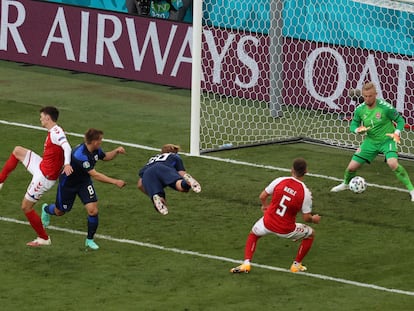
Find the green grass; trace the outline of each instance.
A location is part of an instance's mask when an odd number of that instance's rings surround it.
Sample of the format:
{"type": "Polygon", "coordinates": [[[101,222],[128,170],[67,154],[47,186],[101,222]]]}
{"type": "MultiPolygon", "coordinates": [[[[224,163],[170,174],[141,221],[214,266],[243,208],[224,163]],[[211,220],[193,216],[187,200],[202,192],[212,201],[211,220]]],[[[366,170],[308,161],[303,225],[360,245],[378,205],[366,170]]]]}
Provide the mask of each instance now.
{"type": "MultiPolygon", "coordinates": [[[[227,271],[236,264],[230,260],[242,260],[245,239],[252,225],[260,215],[258,195],[273,178],[288,174],[271,167],[289,168],[293,158],[301,156],[308,160],[311,175],[305,179],[314,196],[314,211],[322,214],[322,223],[316,226],[316,241],[305,261],[311,273],[406,291],[414,292],[414,274],[410,269],[414,255],[413,236],[414,205],[410,202],[406,192],[370,187],[361,196],[348,192],[333,194],[328,190],[339,181],[351,156],[349,151],[304,144],[272,145],[211,153],[206,156],[254,163],[268,167],[255,167],[201,157],[184,157],[187,170],[199,180],[203,187],[201,194],[166,191],[171,212],[165,218],[156,213],[147,197],[136,189],[137,171],[154,152],[126,146],[127,153],[111,162],[99,163],[96,169],[110,176],[125,179],[128,184],[123,190],[107,184],[96,183],[100,212],[99,234],[169,248],[162,249],[101,238],[96,239],[101,248],[98,252],[85,252],[83,245],[85,235],[72,232],[50,229],[53,246],[34,250],[24,244],[36,236],[29,225],[4,220],[0,222],[1,253],[0,278],[0,304],[2,310],[306,310],[412,310],[414,303],[412,296],[256,267],[247,275],[232,275],[227,271]],[[191,251],[195,254],[180,254],[170,249],[191,251]],[[222,257],[228,259],[208,258],[202,254],[222,257]]],[[[37,67],[27,67],[7,62],[0,62],[0,119],[39,126],[38,110],[42,105],[55,105],[61,110],[60,123],[68,132],[83,133],[91,126],[104,130],[105,138],[158,148],[165,143],[178,143],[189,152],[190,92],[158,86],[37,67]]],[[[31,176],[19,164],[0,193],[0,217],[26,221],[19,205],[31,176]]],[[[45,131],[0,124],[0,166],[4,163],[15,145],[23,145],[41,154],[45,131]]],[[[254,263],[287,269],[295,256],[298,244],[269,236],[260,239],[254,263]]],[[[369,183],[402,188],[380,157],[372,165],[363,167],[359,174],[365,177],[369,183]]],[[[73,210],[65,216],[52,219],[52,226],[86,232],[86,212],[77,200],[73,210]]],[[[401,161],[409,173],[414,177],[414,162],[401,161]]],[[[42,202],[54,201],[56,187],[44,196],[42,202]]],[[[115,144],[104,142],[103,147],[106,151],[115,148],[115,144]]],[[[72,145],[79,143],[82,138],[69,136],[72,145]]]]}

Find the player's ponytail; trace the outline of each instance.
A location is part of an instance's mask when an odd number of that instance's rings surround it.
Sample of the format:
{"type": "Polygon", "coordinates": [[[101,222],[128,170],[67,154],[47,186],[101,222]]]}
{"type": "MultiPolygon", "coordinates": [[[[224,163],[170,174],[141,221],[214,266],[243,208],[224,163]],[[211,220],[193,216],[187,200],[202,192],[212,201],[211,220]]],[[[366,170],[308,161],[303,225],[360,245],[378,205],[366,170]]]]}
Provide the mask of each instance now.
{"type": "Polygon", "coordinates": [[[179,145],[169,144],[165,144],[161,149],[161,153],[178,153],[180,151],[180,147],[179,145]]]}

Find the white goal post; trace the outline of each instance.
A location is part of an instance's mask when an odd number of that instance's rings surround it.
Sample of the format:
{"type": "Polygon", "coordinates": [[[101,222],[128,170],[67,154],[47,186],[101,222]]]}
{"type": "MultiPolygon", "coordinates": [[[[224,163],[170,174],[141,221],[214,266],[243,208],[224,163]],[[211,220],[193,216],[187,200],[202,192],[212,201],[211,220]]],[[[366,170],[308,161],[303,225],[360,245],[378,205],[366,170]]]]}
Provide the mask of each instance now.
{"type": "Polygon", "coordinates": [[[391,1],[349,0],[252,0],[236,1],[194,0],[193,17],[193,46],[191,136],[190,153],[194,155],[217,150],[280,142],[307,141],[354,149],[358,147],[361,138],[349,132],[349,121],[359,98],[349,96],[349,90],[360,89],[366,81],[373,81],[377,87],[378,95],[392,103],[404,117],[407,123],[406,131],[402,132],[401,156],[414,157],[414,109],[414,41],[412,33],[414,26],[414,7],[411,0],[391,1]]]}

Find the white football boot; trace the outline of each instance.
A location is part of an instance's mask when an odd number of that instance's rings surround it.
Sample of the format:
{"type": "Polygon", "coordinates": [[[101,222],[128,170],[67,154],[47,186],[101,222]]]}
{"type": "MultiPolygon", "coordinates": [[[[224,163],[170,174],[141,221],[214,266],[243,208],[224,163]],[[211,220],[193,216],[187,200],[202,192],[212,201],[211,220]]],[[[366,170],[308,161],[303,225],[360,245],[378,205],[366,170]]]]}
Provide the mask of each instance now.
{"type": "Polygon", "coordinates": [[[334,187],[329,191],[333,192],[338,192],[343,191],[349,189],[349,186],[346,184],[342,183],[334,187]]]}

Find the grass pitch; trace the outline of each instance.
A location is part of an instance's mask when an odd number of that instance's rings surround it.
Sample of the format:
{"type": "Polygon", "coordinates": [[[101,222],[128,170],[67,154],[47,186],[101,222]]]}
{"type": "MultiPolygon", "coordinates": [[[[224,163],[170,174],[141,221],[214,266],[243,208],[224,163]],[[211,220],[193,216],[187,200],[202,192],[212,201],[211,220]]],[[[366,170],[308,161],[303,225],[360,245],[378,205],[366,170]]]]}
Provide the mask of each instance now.
{"type": "MultiPolygon", "coordinates": [[[[62,111],[59,122],[67,132],[82,134],[91,126],[105,131],[105,137],[118,143],[103,142],[103,150],[110,150],[125,141],[127,154],[112,161],[98,164],[96,170],[127,181],[128,186],[121,190],[111,185],[96,183],[100,212],[100,224],[96,241],[102,247],[98,252],[85,251],[83,244],[86,232],[86,212],[78,200],[68,215],[52,218],[50,231],[52,247],[33,249],[24,245],[35,236],[20,209],[20,203],[31,176],[20,165],[10,176],[0,194],[0,236],[2,243],[0,253],[0,304],[2,310],[275,310],[411,310],[414,305],[414,274],[410,269],[414,252],[414,205],[380,156],[373,164],[363,167],[360,173],[371,185],[364,194],[357,195],[347,192],[333,194],[328,190],[338,183],[351,156],[351,152],[306,144],[274,145],[211,153],[203,157],[183,157],[187,170],[199,180],[203,187],[201,194],[166,191],[171,213],[166,218],[156,213],[147,197],[136,189],[137,171],[155,151],[137,148],[134,144],[156,149],[166,142],[180,144],[188,153],[190,120],[190,91],[152,85],[5,62],[0,62],[0,120],[39,126],[38,110],[45,105],[55,105],[62,111]],[[287,174],[293,158],[299,156],[308,159],[310,173],[305,181],[314,194],[314,211],[322,215],[322,223],[316,226],[316,239],[313,248],[305,259],[310,274],[295,275],[287,272],[299,244],[269,236],[262,238],[259,242],[252,270],[251,274],[231,275],[228,270],[242,260],[245,239],[253,223],[261,216],[258,195],[273,178],[287,174]]],[[[0,123],[0,166],[4,163],[15,145],[23,145],[41,154],[45,132],[38,129],[0,123]]],[[[44,196],[42,203],[54,201],[56,187],[44,196]]],[[[409,173],[414,177],[414,162],[401,161],[409,173]]],[[[72,146],[82,141],[80,136],[68,135],[72,146]]]]}

